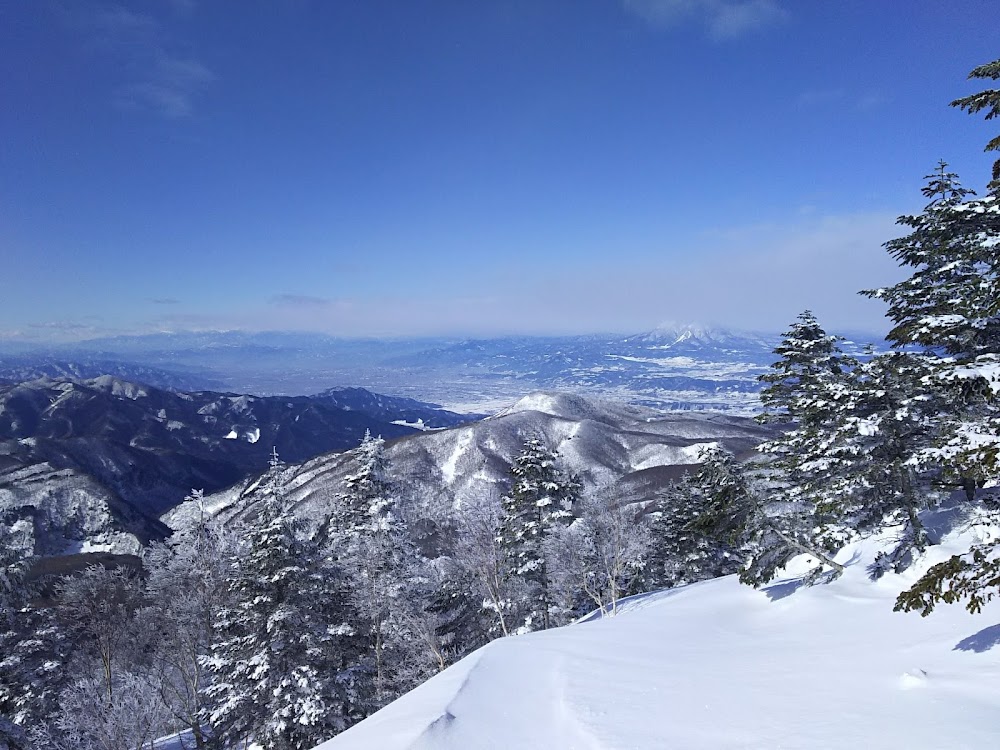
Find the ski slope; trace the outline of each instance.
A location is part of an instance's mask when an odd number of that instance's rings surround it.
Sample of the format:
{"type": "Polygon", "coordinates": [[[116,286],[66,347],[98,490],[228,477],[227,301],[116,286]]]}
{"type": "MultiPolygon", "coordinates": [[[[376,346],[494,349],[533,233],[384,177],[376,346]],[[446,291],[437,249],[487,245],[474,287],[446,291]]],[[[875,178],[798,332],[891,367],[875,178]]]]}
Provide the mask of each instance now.
{"type": "MultiPolygon", "coordinates": [[[[975,616],[958,606],[941,605],[930,617],[892,612],[895,596],[931,565],[979,540],[974,530],[953,531],[910,571],[871,582],[865,567],[889,541],[888,535],[853,544],[837,557],[848,566],[844,577],[831,584],[799,589],[794,560],[785,578],[760,591],[741,585],[733,576],[631,599],[617,617],[589,621],[541,633],[507,638],[487,645],[350,730],[319,746],[323,750],[663,750],[917,748],[957,750],[1000,746],[1000,605],[996,601],[975,616]]],[[[946,525],[959,521],[945,512],[938,520],[946,525]]]]}

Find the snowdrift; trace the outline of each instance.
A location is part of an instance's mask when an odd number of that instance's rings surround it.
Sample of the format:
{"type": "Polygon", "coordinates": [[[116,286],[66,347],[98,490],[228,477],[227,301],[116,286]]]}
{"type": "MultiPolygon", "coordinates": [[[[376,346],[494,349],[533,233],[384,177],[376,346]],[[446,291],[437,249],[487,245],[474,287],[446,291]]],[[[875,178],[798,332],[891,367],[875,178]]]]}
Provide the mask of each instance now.
{"type": "MultiPolygon", "coordinates": [[[[942,605],[929,617],[893,612],[894,598],[928,567],[979,540],[974,529],[955,528],[908,572],[871,581],[866,570],[877,552],[891,544],[891,533],[853,544],[837,557],[848,566],[844,576],[832,584],[800,589],[795,560],[784,578],[759,591],[741,585],[733,576],[631,599],[616,618],[595,618],[556,630],[499,640],[484,647],[348,731],[319,746],[323,750],[571,750],[779,748],[986,748],[1000,745],[1000,603],[994,602],[976,616],[957,606],[942,605]]],[[[948,511],[937,514],[939,527],[960,526],[960,520],[948,511]]]]}

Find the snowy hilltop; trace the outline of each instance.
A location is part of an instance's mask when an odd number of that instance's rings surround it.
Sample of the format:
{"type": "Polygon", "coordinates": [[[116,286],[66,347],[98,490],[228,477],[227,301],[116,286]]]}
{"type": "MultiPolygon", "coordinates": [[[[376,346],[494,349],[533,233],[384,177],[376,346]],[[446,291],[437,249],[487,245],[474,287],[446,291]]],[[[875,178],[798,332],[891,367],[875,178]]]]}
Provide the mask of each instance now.
{"type": "MultiPolygon", "coordinates": [[[[805,560],[797,558],[775,582],[759,590],[742,585],[735,575],[631,598],[614,618],[589,618],[571,626],[493,641],[341,735],[319,746],[323,750],[554,750],[785,748],[982,748],[996,745],[995,719],[1000,709],[1000,603],[994,602],[975,618],[959,607],[945,607],[926,618],[892,611],[894,599],[932,565],[978,541],[975,529],[953,530],[913,569],[872,582],[867,571],[877,553],[893,545],[893,531],[845,547],[836,558],[847,567],[844,576],[829,585],[799,589],[805,560]]],[[[927,522],[945,529],[960,521],[955,512],[945,510],[927,522]]]]}

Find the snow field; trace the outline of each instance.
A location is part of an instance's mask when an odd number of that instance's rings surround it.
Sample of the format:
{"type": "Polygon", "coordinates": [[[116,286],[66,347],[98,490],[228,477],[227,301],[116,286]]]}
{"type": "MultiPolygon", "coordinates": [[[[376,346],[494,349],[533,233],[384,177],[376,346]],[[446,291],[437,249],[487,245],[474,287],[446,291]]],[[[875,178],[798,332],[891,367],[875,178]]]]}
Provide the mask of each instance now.
{"type": "Polygon", "coordinates": [[[628,749],[713,750],[764,748],[917,748],[954,750],[996,747],[1000,741],[1000,603],[994,602],[974,617],[959,606],[940,606],[930,617],[892,612],[895,597],[930,565],[968,547],[975,535],[967,531],[951,534],[910,571],[871,582],[865,569],[879,549],[891,543],[887,535],[852,544],[837,557],[848,568],[843,578],[831,584],[799,589],[795,560],[784,578],[759,591],[742,585],[732,576],[628,600],[620,615],[491,643],[320,748],[324,750],[624,750],[628,749]]]}

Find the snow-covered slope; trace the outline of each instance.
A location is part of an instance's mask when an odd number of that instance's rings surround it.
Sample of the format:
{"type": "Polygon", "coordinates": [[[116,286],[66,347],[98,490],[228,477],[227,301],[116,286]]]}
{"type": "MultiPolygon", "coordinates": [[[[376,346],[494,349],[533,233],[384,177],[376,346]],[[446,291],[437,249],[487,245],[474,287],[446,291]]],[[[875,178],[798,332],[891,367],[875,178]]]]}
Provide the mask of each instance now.
{"type": "Polygon", "coordinates": [[[832,584],[800,589],[792,574],[759,592],[728,577],[633,599],[619,616],[491,643],[320,748],[326,750],[716,750],[762,748],[842,749],[847,748],[970,749],[1000,746],[1000,601],[973,617],[957,606],[939,608],[928,618],[892,612],[894,597],[930,564],[967,547],[973,536],[969,531],[952,534],[911,571],[870,582],[865,568],[889,536],[864,541],[842,551],[838,559],[848,564],[846,575],[832,584]]]}

